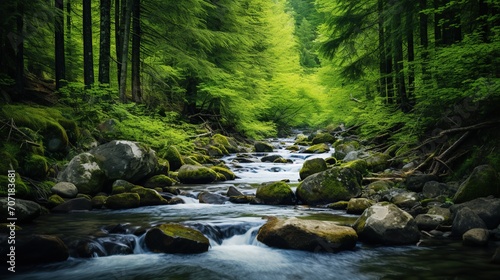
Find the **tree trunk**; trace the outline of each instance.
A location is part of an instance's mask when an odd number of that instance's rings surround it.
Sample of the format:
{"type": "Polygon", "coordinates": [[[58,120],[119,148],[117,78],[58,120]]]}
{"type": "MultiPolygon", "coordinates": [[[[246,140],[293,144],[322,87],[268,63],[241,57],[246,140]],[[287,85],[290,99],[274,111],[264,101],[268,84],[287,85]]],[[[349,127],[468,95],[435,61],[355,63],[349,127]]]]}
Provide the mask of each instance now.
{"type": "MultiPolygon", "coordinates": [[[[439,47],[441,45],[442,41],[442,29],[440,23],[440,22],[442,18],[441,14],[436,11],[434,13],[434,31],[435,47],[439,47]]],[[[437,10],[441,5],[441,1],[439,0],[433,0],[433,5],[435,10],[437,10]]]]}
{"type": "Polygon", "coordinates": [[[91,87],[94,83],[93,62],[92,32],[92,25],[91,4],[91,0],[83,0],[83,36],[84,58],[84,83],[87,88],[91,87]]]}
{"type": "Polygon", "coordinates": [[[138,103],[142,102],[142,94],[140,77],[141,75],[140,61],[141,45],[141,22],[140,18],[141,8],[141,0],[134,0],[133,15],[133,23],[132,30],[133,28],[132,47],[132,95],[133,101],[138,103]]]}
{"type": "Polygon", "coordinates": [[[65,41],[64,36],[64,0],[55,0],[56,15],[55,18],[55,72],[56,88],[59,89],[63,85],[61,81],[66,79],[65,75],[66,71],[65,64],[65,49],[64,45],[65,41]]]}
{"type": "Polygon", "coordinates": [[[123,22],[122,23],[123,28],[122,45],[122,56],[120,72],[120,81],[119,85],[120,99],[123,103],[127,101],[126,94],[127,70],[128,62],[128,58],[129,40],[130,34],[131,16],[133,0],[127,0],[126,3],[125,12],[122,18],[123,22]]]}
{"type": "Polygon", "coordinates": [[[17,92],[20,97],[24,95],[24,41],[23,35],[24,25],[24,9],[23,5],[20,0],[17,5],[16,28],[17,32],[16,43],[16,86],[17,92]]]}
{"type": "Polygon", "coordinates": [[[396,85],[397,97],[400,107],[403,112],[407,112],[409,109],[409,105],[406,90],[404,73],[403,68],[403,43],[402,34],[400,30],[397,29],[401,27],[401,14],[397,13],[393,17],[393,24],[394,36],[393,40],[394,48],[394,70],[396,77],[396,85]]]}
{"type": "Polygon", "coordinates": [[[414,63],[415,57],[414,46],[414,42],[413,19],[413,9],[408,11],[406,17],[406,28],[407,50],[408,72],[408,98],[411,98],[413,94],[415,86],[415,72],[414,63]]]}
{"type": "Polygon", "coordinates": [[[115,43],[116,53],[117,61],[116,59],[117,67],[117,81],[119,87],[120,80],[121,74],[120,76],[121,71],[122,49],[122,37],[120,32],[121,28],[121,9],[120,0],[115,0],[115,13],[114,17],[115,21],[115,43]]]}
{"type": "Polygon", "coordinates": [[[111,27],[111,23],[110,19],[111,15],[111,0],[101,0],[100,9],[100,41],[99,64],[99,84],[110,84],[110,47],[111,27]]]}
{"type": "Polygon", "coordinates": [[[380,96],[385,98],[387,103],[387,79],[386,67],[387,69],[386,62],[386,47],[384,29],[384,18],[383,14],[384,10],[383,0],[378,0],[378,22],[379,54],[379,74],[380,72],[379,86],[380,96]]]}
{"type": "Polygon", "coordinates": [[[428,46],[429,42],[428,35],[428,15],[422,12],[427,9],[427,0],[420,0],[420,12],[419,16],[420,22],[419,26],[420,30],[420,44],[422,48],[421,55],[422,64],[421,62],[422,71],[422,78],[424,82],[428,79],[427,75],[428,75],[427,71],[428,51],[428,46]]]}

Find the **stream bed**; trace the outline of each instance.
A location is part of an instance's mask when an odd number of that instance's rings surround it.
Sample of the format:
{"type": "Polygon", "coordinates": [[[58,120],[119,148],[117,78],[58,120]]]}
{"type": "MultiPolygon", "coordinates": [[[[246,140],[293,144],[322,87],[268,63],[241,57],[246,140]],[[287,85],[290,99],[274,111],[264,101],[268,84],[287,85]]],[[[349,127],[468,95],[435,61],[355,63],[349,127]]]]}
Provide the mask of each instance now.
{"type": "MultiPolygon", "coordinates": [[[[370,246],[359,242],[354,250],[335,253],[319,253],[271,248],[257,241],[256,237],[259,227],[264,224],[266,216],[293,217],[334,221],[342,225],[351,225],[358,217],[341,211],[303,206],[280,206],[237,204],[228,203],[221,205],[200,204],[193,196],[204,190],[225,193],[229,186],[234,186],[245,193],[255,193],[257,186],[264,182],[288,179],[292,187],[297,187],[300,167],[306,158],[326,157],[331,154],[310,155],[286,151],[283,147],[291,143],[292,139],[280,139],[275,142],[277,149],[271,154],[278,154],[294,162],[284,164],[255,162],[231,164],[235,156],[223,158],[239,178],[233,181],[204,185],[183,185],[177,186],[190,196],[182,196],[186,204],[143,207],[125,210],[98,210],[65,214],[54,214],[42,216],[23,228],[24,233],[50,234],[60,236],[68,245],[76,240],[91,239],[96,253],[90,258],[69,257],[68,261],[46,265],[17,267],[16,272],[7,274],[5,268],[0,274],[2,279],[119,279],[333,279],[500,279],[500,267],[489,263],[495,248],[494,244],[488,247],[477,248],[465,247],[458,241],[422,239],[417,245],[392,247],[370,246]],[[211,246],[208,252],[194,255],[160,254],[149,252],[144,244],[144,234],[136,234],[142,229],[169,222],[181,223],[200,230],[209,238],[211,246]]],[[[259,158],[264,154],[253,155],[259,158]]]]}

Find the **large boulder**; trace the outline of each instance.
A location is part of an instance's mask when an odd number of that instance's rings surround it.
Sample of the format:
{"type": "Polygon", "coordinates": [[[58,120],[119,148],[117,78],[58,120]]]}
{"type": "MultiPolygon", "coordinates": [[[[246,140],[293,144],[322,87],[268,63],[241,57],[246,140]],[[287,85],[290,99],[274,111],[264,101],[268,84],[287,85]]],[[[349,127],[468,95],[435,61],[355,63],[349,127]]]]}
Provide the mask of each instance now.
{"type": "Polygon", "coordinates": [[[38,203],[31,201],[20,199],[15,199],[15,210],[14,215],[9,215],[11,211],[7,208],[13,206],[12,201],[9,202],[9,199],[6,197],[0,197],[0,218],[2,221],[6,221],[6,219],[12,217],[16,217],[18,222],[27,222],[31,221],[41,215],[42,207],[38,203]]]}
{"type": "Polygon", "coordinates": [[[336,143],[335,147],[335,151],[333,155],[333,156],[339,160],[343,160],[348,153],[359,149],[360,148],[360,144],[356,141],[346,141],[342,143],[336,143]]]}
{"type": "Polygon", "coordinates": [[[457,192],[453,198],[453,200],[456,204],[461,203],[472,200],[476,198],[482,197],[486,197],[492,195],[496,197],[500,197],[500,179],[497,172],[492,166],[488,165],[482,165],[475,168],[472,173],[460,186],[457,192]]]}
{"type": "Polygon", "coordinates": [[[165,175],[159,174],[161,175],[156,175],[150,178],[144,183],[144,187],[152,189],[159,187],[161,188],[173,186],[175,184],[175,180],[165,175]]]}
{"type": "Polygon", "coordinates": [[[303,180],[309,176],[313,174],[321,172],[326,170],[327,169],[327,165],[324,159],[322,158],[313,158],[315,159],[306,160],[303,165],[299,172],[300,179],[303,180]]]}
{"type": "MultiPolygon", "coordinates": [[[[69,256],[69,252],[68,248],[60,238],[56,236],[46,235],[30,235],[28,236],[20,236],[16,238],[15,248],[16,262],[18,264],[29,265],[50,263],[55,262],[59,262],[67,260],[69,256]]],[[[7,246],[3,247],[0,249],[2,257],[1,256],[2,261],[6,258],[9,251],[3,252],[9,247],[7,246]]]]}
{"type": "Polygon", "coordinates": [[[254,145],[255,152],[273,152],[273,148],[274,149],[272,145],[268,143],[258,141],[260,142],[255,142],[254,145]]]}
{"type": "Polygon", "coordinates": [[[182,183],[191,184],[201,184],[214,182],[217,178],[217,173],[213,170],[207,167],[195,165],[191,165],[185,164],[179,169],[178,174],[178,178],[182,183]]]}
{"type": "Polygon", "coordinates": [[[152,229],[147,232],[145,238],[145,243],[149,250],[158,253],[176,253],[187,254],[200,253],[208,251],[209,245],[209,240],[200,232],[194,229],[178,224],[163,224],[152,229]]]}
{"type": "Polygon", "coordinates": [[[484,246],[488,245],[490,232],[486,229],[480,228],[475,228],[469,230],[463,234],[462,238],[463,242],[464,245],[473,246],[484,246]]]}
{"type": "Polygon", "coordinates": [[[452,225],[452,235],[457,238],[462,238],[463,234],[469,230],[475,228],[480,228],[487,229],[486,225],[482,219],[474,212],[468,207],[464,207],[457,211],[454,217],[452,225]]]}
{"type": "Polygon", "coordinates": [[[83,153],[74,157],[63,171],[58,174],[58,180],[60,181],[73,183],[78,189],[79,194],[80,193],[93,195],[101,191],[106,178],[104,171],[101,168],[95,156],[89,153],[83,153]]]}
{"type": "Polygon", "coordinates": [[[318,144],[311,146],[304,151],[303,152],[303,153],[314,154],[326,153],[330,151],[330,147],[325,143],[321,143],[319,144],[318,144]]]}
{"type": "Polygon", "coordinates": [[[312,140],[312,144],[329,143],[331,144],[335,142],[336,138],[329,133],[318,133],[312,140]]]}
{"type": "Polygon", "coordinates": [[[407,189],[414,192],[422,192],[424,185],[428,182],[432,181],[436,181],[438,180],[437,176],[429,174],[413,174],[409,176],[408,176],[404,182],[405,183],[403,183],[406,188],[407,189]]]}
{"type": "Polygon", "coordinates": [[[213,145],[217,146],[222,147],[230,153],[235,153],[239,151],[239,148],[237,143],[233,138],[229,137],[219,134],[215,134],[214,136],[213,134],[211,141],[209,142],[213,145]]]}
{"type": "Polygon", "coordinates": [[[76,197],[78,193],[78,189],[73,183],[67,182],[59,182],[51,188],[52,193],[56,194],[64,198],[74,198],[76,197]]]}
{"type": "Polygon", "coordinates": [[[374,205],[365,210],[361,216],[356,221],[353,226],[357,233],[360,240],[370,243],[389,245],[395,245],[416,244],[420,239],[420,233],[417,224],[411,215],[397,207],[396,205],[386,202],[382,202],[374,205]]]}
{"type": "Polygon", "coordinates": [[[256,198],[261,200],[264,204],[275,205],[294,205],[296,201],[294,192],[292,190],[289,185],[281,181],[277,181],[279,182],[274,182],[270,184],[258,187],[256,194],[256,198]]]}
{"type": "Polygon", "coordinates": [[[57,206],[50,210],[53,212],[65,213],[73,211],[87,211],[92,209],[92,204],[91,200],[83,197],[81,197],[77,198],[71,199],[57,206]]]}
{"type": "Polygon", "coordinates": [[[306,204],[313,205],[329,204],[333,202],[345,200],[347,201],[360,195],[362,178],[359,172],[350,168],[345,168],[333,167],[333,168],[311,175],[301,182],[297,188],[297,198],[306,204]]]}
{"type": "Polygon", "coordinates": [[[455,193],[455,190],[454,190],[448,185],[444,183],[440,183],[436,181],[429,181],[424,184],[422,191],[423,196],[427,198],[434,198],[440,196],[452,197],[455,193]]]}
{"type": "Polygon", "coordinates": [[[368,157],[364,159],[366,160],[368,167],[368,169],[374,172],[379,172],[385,170],[389,165],[391,157],[390,155],[384,153],[376,152],[378,153],[373,153],[368,157]]]}
{"type": "Polygon", "coordinates": [[[168,146],[168,147],[162,150],[160,154],[161,158],[162,157],[169,162],[170,169],[174,171],[179,169],[184,163],[183,159],[180,153],[176,147],[174,146],[168,146]]]}
{"type": "Polygon", "coordinates": [[[142,187],[138,186],[139,187],[134,187],[130,192],[139,194],[140,198],[140,206],[164,205],[165,205],[169,202],[161,196],[156,190],[142,187]]]}
{"type": "Polygon", "coordinates": [[[353,198],[348,201],[346,212],[349,214],[362,214],[367,208],[371,207],[374,203],[373,201],[366,198],[353,198]]]}
{"type": "Polygon", "coordinates": [[[394,204],[400,208],[409,210],[415,206],[419,203],[420,197],[418,193],[412,192],[403,191],[403,192],[395,194],[391,199],[390,201],[394,204]]]}
{"type": "Polygon", "coordinates": [[[121,179],[134,183],[146,177],[158,169],[158,160],[154,151],[143,144],[137,142],[117,140],[112,141],[94,148],[90,152],[99,163],[106,176],[107,180],[111,181],[121,179]]]}
{"type": "Polygon", "coordinates": [[[346,250],[354,248],[358,239],[356,233],[351,227],[341,226],[329,221],[305,220],[294,218],[284,219],[272,217],[261,227],[257,236],[259,241],[271,247],[319,252],[318,251],[334,252],[342,250],[346,250]]]}
{"type": "Polygon", "coordinates": [[[415,217],[415,220],[417,224],[417,225],[420,230],[430,231],[435,229],[445,221],[444,217],[440,215],[426,214],[420,214],[415,217]]]}
{"type": "Polygon", "coordinates": [[[135,208],[140,206],[140,195],[136,193],[120,193],[122,194],[117,194],[109,196],[106,200],[105,205],[107,208],[112,209],[124,209],[135,208]]]}
{"type": "Polygon", "coordinates": [[[450,210],[454,218],[458,212],[458,211],[464,208],[468,208],[483,220],[488,229],[493,229],[500,225],[500,198],[495,198],[489,197],[487,198],[479,198],[460,204],[456,204],[450,207],[450,210]]]}

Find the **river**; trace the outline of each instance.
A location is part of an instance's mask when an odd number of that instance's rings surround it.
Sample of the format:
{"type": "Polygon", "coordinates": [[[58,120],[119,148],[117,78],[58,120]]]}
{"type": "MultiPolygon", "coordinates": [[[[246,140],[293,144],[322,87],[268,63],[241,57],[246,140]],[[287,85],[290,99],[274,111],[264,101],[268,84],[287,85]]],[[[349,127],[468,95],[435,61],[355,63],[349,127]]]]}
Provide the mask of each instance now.
{"type": "Polygon", "coordinates": [[[288,179],[294,189],[298,183],[298,172],[306,158],[325,157],[329,155],[310,155],[289,152],[283,148],[293,141],[289,139],[278,139],[275,143],[277,149],[273,152],[293,161],[293,163],[281,164],[259,162],[230,164],[235,155],[223,158],[240,178],[228,182],[204,185],[182,185],[177,187],[188,194],[182,197],[186,204],[144,207],[119,211],[103,210],[45,215],[23,229],[25,233],[53,234],[59,236],[68,244],[84,239],[90,240],[95,248],[92,258],[70,257],[67,261],[53,264],[17,268],[17,273],[6,274],[6,269],[0,273],[2,279],[145,279],[280,279],[500,279],[500,266],[488,263],[496,247],[471,248],[462,246],[460,242],[426,239],[422,239],[418,245],[393,247],[371,246],[359,242],[354,250],[335,253],[318,253],[270,248],[256,240],[258,229],[265,221],[266,216],[294,217],[335,221],[343,225],[351,225],[358,217],[341,211],[301,206],[277,206],[238,204],[211,205],[199,203],[191,197],[203,190],[225,193],[230,185],[246,193],[255,193],[257,186],[264,182],[288,179]],[[208,252],[194,255],[158,254],[149,252],[144,245],[141,229],[168,222],[177,222],[199,229],[210,239],[211,246],[208,252]]]}

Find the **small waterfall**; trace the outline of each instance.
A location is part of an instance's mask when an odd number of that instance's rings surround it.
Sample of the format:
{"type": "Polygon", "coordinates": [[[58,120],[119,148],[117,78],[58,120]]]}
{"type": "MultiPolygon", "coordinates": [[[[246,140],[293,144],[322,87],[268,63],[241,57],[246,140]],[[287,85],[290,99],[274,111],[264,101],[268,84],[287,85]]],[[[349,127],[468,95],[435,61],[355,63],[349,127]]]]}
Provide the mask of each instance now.
{"type": "Polygon", "coordinates": [[[256,239],[257,233],[261,226],[254,226],[248,230],[243,234],[235,235],[227,239],[223,240],[221,246],[226,246],[245,245],[257,245],[258,241],[256,239]]]}

